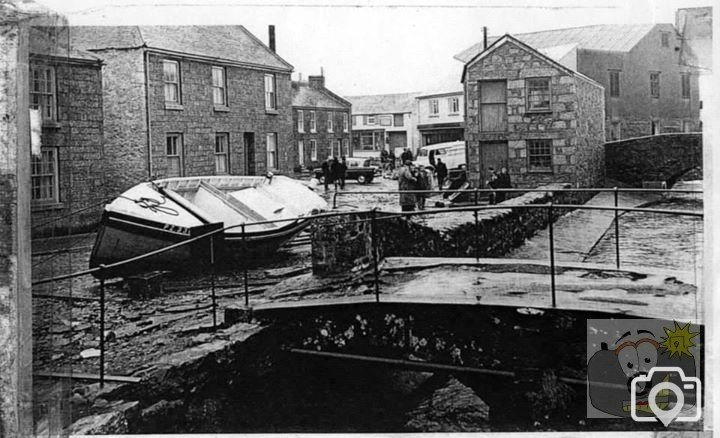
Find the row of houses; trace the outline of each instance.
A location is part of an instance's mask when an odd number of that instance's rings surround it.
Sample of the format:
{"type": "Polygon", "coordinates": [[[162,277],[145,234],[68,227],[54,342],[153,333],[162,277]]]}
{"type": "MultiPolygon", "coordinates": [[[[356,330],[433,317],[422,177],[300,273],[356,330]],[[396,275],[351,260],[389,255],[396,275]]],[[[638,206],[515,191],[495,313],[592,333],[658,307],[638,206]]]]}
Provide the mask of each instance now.
{"type": "MultiPolygon", "coordinates": [[[[692,132],[701,130],[699,80],[709,65],[710,29],[711,8],[691,8],[678,10],[676,24],[635,24],[586,26],[512,35],[515,39],[539,54],[570,70],[586,76],[604,88],[605,137],[610,141],[669,132],[692,132]]],[[[452,79],[431,91],[419,93],[348,97],[353,104],[353,118],[359,122],[355,127],[356,150],[377,151],[385,147],[409,147],[415,150],[421,146],[443,142],[467,139],[465,128],[467,111],[473,100],[467,93],[459,71],[452,79]],[[399,111],[406,121],[397,126],[391,123],[399,111]],[[402,141],[398,141],[398,132],[406,133],[402,141]],[[385,124],[378,122],[384,115],[385,124]]],[[[489,37],[454,56],[464,67],[503,37],[489,37]]],[[[498,72],[496,79],[503,79],[498,72]]]]}
{"type": "Polygon", "coordinates": [[[42,112],[41,151],[33,158],[31,187],[34,224],[37,230],[54,226],[53,219],[79,211],[64,226],[78,229],[96,222],[103,203],[141,181],[178,176],[209,175],[258,175],[267,172],[293,173],[305,167],[314,167],[331,155],[351,155],[351,104],[326,88],[323,76],[310,76],[307,81],[291,81],[292,66],[274,51],[274,29],[271,25],[268,46],[241,26],[132,26],[78,27],[56,26],[33,28],[29,88],[31,107],[42,112]]]}

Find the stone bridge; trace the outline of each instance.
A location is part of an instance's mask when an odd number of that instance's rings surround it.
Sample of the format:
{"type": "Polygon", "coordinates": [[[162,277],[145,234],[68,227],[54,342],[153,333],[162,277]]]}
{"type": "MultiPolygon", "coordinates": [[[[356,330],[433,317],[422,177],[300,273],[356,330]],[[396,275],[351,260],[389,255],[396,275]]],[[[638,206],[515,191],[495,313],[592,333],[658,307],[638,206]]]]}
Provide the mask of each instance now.
{"type": "Polygon", "coordinates": [[[670,133],[611,142],[605,144],[605,157],[606,177],[637,187],[642,187],[644,182],[665,182],[669,188],[675,183],[680,176],[695,168],[702,169],[702,133],[670,133]]]}

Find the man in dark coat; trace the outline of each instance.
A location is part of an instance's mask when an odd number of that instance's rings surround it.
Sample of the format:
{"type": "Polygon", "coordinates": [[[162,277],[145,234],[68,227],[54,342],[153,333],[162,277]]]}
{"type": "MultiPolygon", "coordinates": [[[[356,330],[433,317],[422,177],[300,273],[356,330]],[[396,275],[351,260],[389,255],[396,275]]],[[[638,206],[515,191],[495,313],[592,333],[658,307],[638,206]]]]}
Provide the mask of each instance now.
{"type": "Polygon", "coordinates": [[[328,189],[328,185],[333,182],[332,179],[331,165],[331,161],[332,157],[329,156],[326,161],[324,161],[321,167],[322,171],[325,189],[326,192],[328,189]]]}
{"type": "MultiPolygon", "coordinates": [[[[506,167],[502,167],[500,173],[497,177],[497,188],[511,188],[512,186],[510,176],[506,167]]],[[[496,202],[503,202],[506,198],[508,192],[500,191],[502,192],[497,192],[496,197],[496,202]]]]}
{"type": "Polygon", "coordinates": [[[408,159],[400,168],[398,174],[398,186],[400,193],[400,203],[402,211],[415,211],[416,197],[414,193],[404,193],[404,191],[416,190],[417,178],[413,175],[412,162],[408,159]]]}
{"type": "Polygon", "coordinates": [[[339,170],[340,188],[344,190],[346,180],[347,164],[346,157],[342,155],[341,161],[339,166],[339,170]]]}
{"type": "Polygon", "coordinates": [[[437,158],[437,162],[435,167],[436,169],[437,178],[438,182],[438,189],[442,191],[443,184],[448,172],[447,167],[442,161],[440,158],[437,158]]]}
{"type": "Polygon", "coordinates": [[[345,173],[342,170],[342,164],[336,159],[338,158],[333,158],[330,166],[330,170],[335,187],[335,191],[338,189],[338,185],[342,185],[341,179],[345,173]]]}
{"type": "Polygon", "coordinates": [[[407,148],[405,148],[405,149],[401,155],[401,160],[404,164],[407,161],[411,161],[413,160],[413,156],[411,151],[407,148]]]}

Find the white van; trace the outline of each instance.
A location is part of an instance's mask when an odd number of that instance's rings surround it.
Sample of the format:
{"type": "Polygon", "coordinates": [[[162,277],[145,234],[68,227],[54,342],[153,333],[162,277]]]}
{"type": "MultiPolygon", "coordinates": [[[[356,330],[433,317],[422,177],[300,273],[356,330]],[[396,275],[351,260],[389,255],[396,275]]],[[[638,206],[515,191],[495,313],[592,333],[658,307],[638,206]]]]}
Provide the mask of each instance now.
{"type": "Polygon", "coordinates": [[[432,167],[429,161],[430,152],[434,151],[435,160],[440,158],[449,170],[466,164],[465,147],[465,141],[455,141],[453,142],[440,143],[421,147],[414,163],[417,166],[428,167],[432,167]]]}

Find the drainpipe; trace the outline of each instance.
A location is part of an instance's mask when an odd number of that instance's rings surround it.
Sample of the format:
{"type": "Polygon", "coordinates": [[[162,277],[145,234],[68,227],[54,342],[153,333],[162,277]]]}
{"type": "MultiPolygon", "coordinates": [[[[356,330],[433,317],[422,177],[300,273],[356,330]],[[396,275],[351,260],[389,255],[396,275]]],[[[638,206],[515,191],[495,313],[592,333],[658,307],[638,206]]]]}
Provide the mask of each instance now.
{"type": "Polygon", "coordinates": [[[149,55],[149,51],[145,47],[144,56],[145,89],[145,95],[147,139],[147,149],[148,163],[147,167],[148,173],[148,180],[152,180],[154,178],[153,171],[152,139],[151,127],[150,104],[150,92],[149,55]]]}

